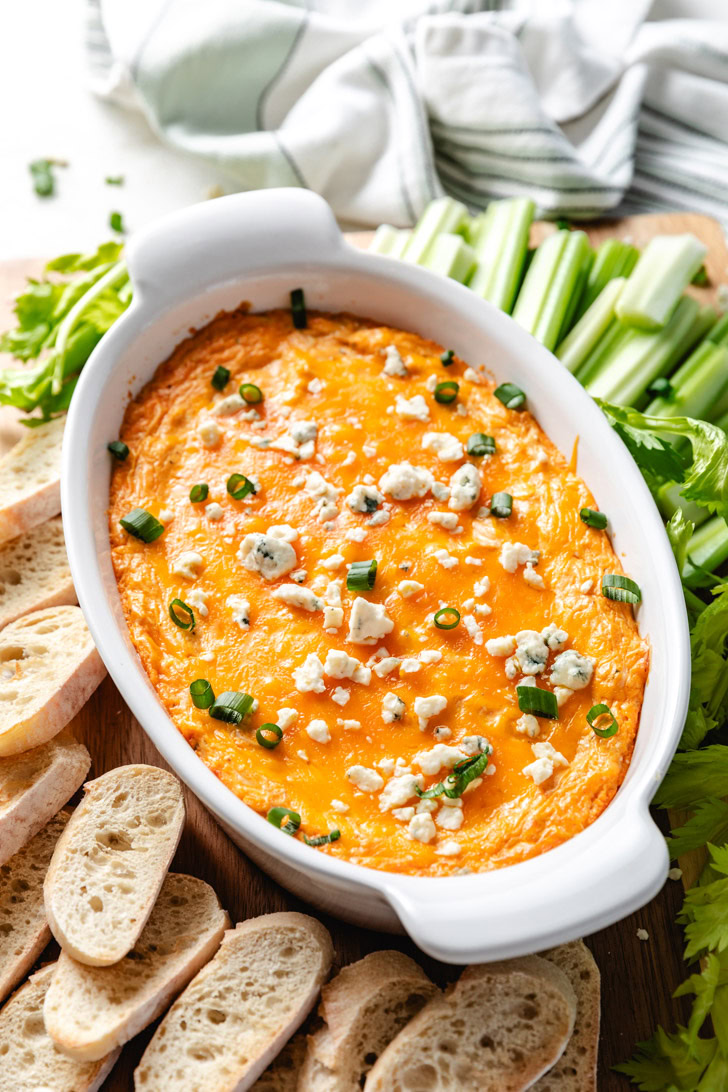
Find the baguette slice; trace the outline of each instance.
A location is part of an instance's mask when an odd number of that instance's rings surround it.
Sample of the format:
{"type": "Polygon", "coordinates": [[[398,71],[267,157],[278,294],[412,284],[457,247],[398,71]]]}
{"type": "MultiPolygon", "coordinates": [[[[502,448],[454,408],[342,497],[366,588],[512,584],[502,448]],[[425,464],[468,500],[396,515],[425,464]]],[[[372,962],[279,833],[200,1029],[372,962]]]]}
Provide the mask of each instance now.
{"type": "Polygon", "coordinates": [[[297,1092],[299,1085],[299,1077],[307,1051],[307,1037],[304,1027],[287,1042],[274,1060],[251,1087],[251,1092],[297,1092]]]}
{"type": "Polygon", "coordinates": [[[0,1003],[26,975],[51,938],[43,903],[43,881],[56,843],[70,817],[69,813],[61,811],[8,862],[0,867],[0,1003]]]}
{"type": "Polygon", "coordinates": [[[581,939],[540,953],[541,957],[555,964],[569,977],[577,999],[577,1015],[573,1033],[563,1054],[554,1066],[533,1085],[533,1092],[597,1092],[597,1067],[600,1019],[600,971],[589,950],[581,939]]]}
{"type": "Polygon", "coordinates": [[[93,642],[79,607],[67,605],[45,609],[26,615],[7,626],[0,634],[0,758],[27,751],[49,741],[77,714],[104,677],[106,670],[93,642]]]}
{"type": "Polygon", "coordinates": [[[498,963],[468,967],[456,983],[425,1006],[383,1052],[366,1079],[363,1092],[413,1092],[424,1088],[447,1092],[521,1092],[529,1087],[560,1058],[573,1030],[577,1001],[567,976],[553,964],[534,955],[498,963]]]}
{"type": "Polygon", "coordinates": [[[58,1048],[69,1057],[86,1061],[99,1060],[116,1047],[124,1044],[163,1013],[177,994],[215,953],[230,922],[213,889],[201,880],[188,875],[168,874],[146,925],[133,949],[118,963],[110,967],[88,967],[62,952],[44,1003],[45,1028],[58,1048]]]}
{"type": "Polygon", "coordinates": [[[147,1048],[135,1073],[135,1089],[151,1092],[242,1092],[249,1089],[308,1014],[328,973],[333,955],[331,937],[317,920],[298,913],[274,913],[243,922],[226,934],[217,956],[198,973],[164,1018],[147,1048]]]}
{"type": "Polygon", "coordinates": [[[32,534],[19,536],[0,546],[0,629],[24,614],[54,606],[76,604],[77,600],[66,553],[62,521],[58,516],[35,528],[32,534]]]}
{"type": "Polygon", "coordinates": [[[0,461],[0,543],[25,533],[61,513],[60,493],[61,454],[65,420],[65,416],[30,430],[0,461]]]}
{"type": "Polygon", "coordinates": [[[377,951],[346,967],[323,988],[319,1013],[325,1025],[309,1038],[307,1052],[299,1080],[299,1087],[307,1092],[360,1092],[366,1075],[378,1057],[390,1042],[439,990],[412,959],[398,951],[377,951]]]}
{"type": "Polygon", "coordinates": [[[0,759],[0,865],[5,863],[54,816],[80,786],[88,772],[91,762],[89,752],[65,729],[52,741],[23,754],[0,759]]]}
{"type": "Polygon", "coordinates": [[[45,1030],[43,1019],[43,1001],[56,968],[56,964],[49,964],[33,975],[10,999],[0,1012],[0,1092],[97,1092],[116,1061],[119,1049],[97,1062],[79,1062],[67,1058],[57,1050],[45,1030]]]}
{"type": "Polygon", "coordinates": [[[185,811],[181,784],[171,773],[149,765],[132,765],[117,768],[84,785],[85,795],[57,845],[44,883],[45,907],[51,931],[65,952],[80,962],[94,966],[107,966],[121,960],[135,945],[151,913],[183,830],[185,811]]]}

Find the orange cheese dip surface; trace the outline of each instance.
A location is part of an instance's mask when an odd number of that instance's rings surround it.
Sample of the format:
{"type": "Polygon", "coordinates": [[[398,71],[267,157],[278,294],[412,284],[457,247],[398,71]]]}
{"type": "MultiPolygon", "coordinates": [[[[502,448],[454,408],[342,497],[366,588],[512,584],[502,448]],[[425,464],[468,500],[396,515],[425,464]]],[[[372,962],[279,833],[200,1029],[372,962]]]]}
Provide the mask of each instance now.
{"type": "Polygon", "coordinates": [[[585,828],[607,807],[626,773],[637,731],[649,657],[629,606],[601,596],[602,574],[622,571],[606,533],[583,524],[578,513],[594,499],[528,411],[509,410],[493,395],[493,383],[458,359],[443,367],[441,347],[416,335],[348,315],[309,313],[307,329],[294,330],[289,311],[250,314],[244,309],[221,315],[181,344],[127,409],[121,434],[131,453],[113,472],[109,515],[113,561],[128,627],[142,663],[179,731],[221,781],[261,815],[280,805],[301,814],[300,839],[340,830],[340,838],[318,850],[368,867],[423,876],[498,868],[546,852],[585,828]],[[213,718],[190,700],[189,683],[207,678],[216,695],[237,690],[255,697],[254,709],[238,726],[213,718]],[[520,711],[516,687],[525,682],[556,693],[559,719],[535,718],[520,711]],[[421,799],[418,793],[459,776],[459,764],[482,754],[480,773],[459,796],[421,799]],[[139,506],[164,523],[164,533],[149,545],[124,532],[118,521],[139,506]],[[585,718],[596,703],[606,703],[618,721],[618,734],[599,739],[585,718]],[[375,559],[378,565],[373,590],[347,591],[348,566],[375,559]],[[177,627],[168,612],[177,597],[195,612],[194,631],[177,627]],[[280,725],[283,738],[273,750],[258,744],[255,731],[267,722],[280,725]],[[235,472],[250,478],[256,492],[236,501],[225,486],[235,472]],[[468,455],[466,442],[476,432],[494,438],[495,454],[468,455]],[[512,495],[512,515],[497,519],[489,507],[498,491],[512,495]],[[460,612],[455,629],[437,628],[433,615],[445,606],[460,612]],[[435,383],[459,383],[456,401],[442,405],[435,399],[435,383]],[[264,397],[250,405],[237,394],[242,383],[256,384],[264,397]],[[191,503],[189,490],[198,482],[210,486],[206,501],[191,503]],[[231,378],[221,393],[210,382],[219,365],[231,378]]]}

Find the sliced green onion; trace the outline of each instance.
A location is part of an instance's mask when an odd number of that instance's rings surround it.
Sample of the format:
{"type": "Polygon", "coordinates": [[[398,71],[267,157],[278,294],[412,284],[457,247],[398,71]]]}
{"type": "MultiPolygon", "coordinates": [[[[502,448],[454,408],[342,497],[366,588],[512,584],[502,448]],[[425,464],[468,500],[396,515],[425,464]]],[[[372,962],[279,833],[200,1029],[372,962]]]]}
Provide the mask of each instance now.
{"type": "Polygon", "coordinates": [[[193,486],[189,493],[190,500],[194,503],[198,503],[207,499],[209,492],[209,487],[207,483],[198,483],[193,486]]]}
{"type": "Polygon", "coordinates": [[[607,516],[602,512],[583,506],[580,510],[580,518],[585,524],[593,528],[601,530],[606,529],[608,522],[607,516]]]}
{"type": "Polygon", "coordinates": [[[109,218],[109,227],[116,232],[121,234],[125,233],[125,228],[122,215],[119,211],[111,211],[109,218]]]}
{"type": "Polygon", "coordinates": [[[508,382],[498,386],[493,393],[507,408],[516,410],[525,407],[526,396],[522,389],[512,383],[508,382]]]}
{"type": "Polygon", "coordinates": [[[586,715],[586,720],[597,736],[604,739],[614,736],[618,731],[618,723],[612,712],[607,705],[602,703],[593,706],[586,715]],[[605,717],[609,717],[610,719],[606,727],[598,727],[597,722],[605,717]]]}
{"type": "Polygon", "coordinates": [[[506,518],[510,517],[512,513],[513,499],[510,494],[504,492],[500,492],[493,495],[490,506],[492,516],[499,518],[506,518]]]}
{"type": "Polygon", "coordinates": [[[179,598],[174,598],[169,605],[169,615],[173,622],[180,628],[186,630],[194,631],[196,623],[194,613],[191,607],[179,598]]]}
{"type": "Polygon", "coordinates": [[[210,714],[213,718],[230,723],[239,724],[251,710],[255,700],[249,695],[241,692],[227,691],[215,699],[210,709],[210,714]]]}
{"type": "Polygon", "coordinates": [[[267,816],[267,821],[285,833],[291,836],[295,835],[301,824],[301,818],[300,814],[290,809],[282,807],[274,807],[269,810],[267,816]]]}
{"type": "Polygon", "coordinates": [[[347,578],[347,589],[353,591],[367,591],[373,588],[375,583],[378,563],[377,560],[372,560],[352,563],[348,571],[347,578]]]}
{"type": "Polygon", "coordinates": [[[219,391],[222,391],[229,381],[231,375],[230,370],[220,365],[221,366],[217,366],[212,376],[211,383],[214,388],[219,391]]]}
{"type": "Polygon", "coordinates": [[[450,799],[460,798],[468,785],[483,773],[488,764],[489,752],[484,750],[478,755],[457,763],[444,782],[439,782],[427,790],[421,790],[418,786],[414,786],[415,794],[422,799],[433,799],[443,795],[450,799]]]}
{"type": "Polygon", "coordinates": [[[445,630],[451,630],[458,626],[461,617],[460,613],[457,609],[448,606],[437,611],[434,616],[434,623],[437,628],[445,630]]]}
{"type": "Polygon", "coordinates": [[[255,404],[261,402],[263,399],[263,394],[260,388],[254,384],[250,383],[242,383],[239,390],[240,395],[247,404],[255,404]]]}
{"type": "Polygon", "coordinates": [[[309,838],[304,834],[304,841],[307,846],[318,847],[326,844],[330,844],[336,841],[341,837],[339,829],[334,829],[328,834],[309,838]]]}
{"type": "Polygon", "coordinates": [[[258,744],[266,749],[274,749],[282,739],[283,733],[282,729],[277,724],[271,723],[264,723],[256,732],[256,740],[258,744]],[[273,739],[269,738],[272,734],[273,739]]]}
{"type": "Polygon", "coordinates": [[[520,685],[516,687],[519,707],[522,712],[548,719],[558,719],[558,707],[555,693],[533,686],[520,685]]]}
{"type": "Polygon", "coordinates": [[[493,437],[482,433],[474,433],[467,439],[466,449],[467,453],[472,456],[479,457],[496,453],[496,445],[493,437]]]}
{"type": "Polygon", "coordinates": [[[616,601],[629,603],[635,605],[641,602],[641,591],[637,583],[627,577],[620,574],[605,573],[602,579],[602,594],[606,597],[616,601]]]}
{"type": "Polygon", "coordinates": [[[192,701],[196,708],[204,710],[210,708],[215,703],[215,696],[211,685],[208,680],[200,678],[192,682],[189,688],[192,701]]]}
{"type": "Polygon", "coordinates": [[[434,392],[434,397],[437,402],[443,404],[450,404],[456,400],[459,390],[459,384],[454,381],[446,381],[436,384],[434,392]]]}
{"type": "Polygon", "coordinates": [[[125,461],[129,454],[129,448],[123,441],[112,441],[107,445],[107,449],[118,461],[125,461]]]}
{"type": "Polygon", "coordinates": [[[241,500],[255,492],[254,484],[243,474],[236,473],[230,476],[227,482],[227,491],[235,500],[241,500]]]}
{"type": "Polygon", "coordinates": [[[454,351],[450,349],[445,351],[440,355],[440,359],[441,363],[444,367],[448,367],[452,365],[454,361],[454,351]]]}
{"type": "Polygon", "coordinates": [[[135,508],[119,521],[121,526],[131,535],[147,543],[155,541],[164,531],[164,525],[146,510],[141,508],[135,508]]]}
{"type": "Polygon", "coordinates": [[[307,327],[307,315],[303,290],[299,288],[291,291],[290,296],[293,326],[298,329],[302,329],[307,327]]]}

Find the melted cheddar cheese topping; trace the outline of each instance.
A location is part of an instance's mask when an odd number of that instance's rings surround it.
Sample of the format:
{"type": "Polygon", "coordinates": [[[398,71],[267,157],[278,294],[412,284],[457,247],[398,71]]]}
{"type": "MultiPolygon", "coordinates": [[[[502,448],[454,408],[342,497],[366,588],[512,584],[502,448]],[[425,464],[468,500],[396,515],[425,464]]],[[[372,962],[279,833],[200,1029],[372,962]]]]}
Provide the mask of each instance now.
{"type": "Polygon", "coordinates": [[[301,814],[301,833],[313,838],[337,828],[342,836],[319,850],[369,867],[428,876],[503,867],[555,847],[590,824],[610,802],[625,774],[634,744],[649,661],[630,607],[600,595],[602,574],[622,571],[606,533],[583,524],[579,509],[595,506],[591,494],[527,411],[508,410],[493,394],[493,383],[458,359],[443,367],[442,347],[409,333],[347,315],[309,314],[307,329],[295,330],[288,311],[250,314],[244,309],[220,316],[181,344],[127,409],[121,435],[131,454],[114,468],[110,505],[111,549],[124,612],[137,652],[169,715],[198,755],[232,791],[263,816],[275,805],[301,814]],[[215,693],[242,691],[257,699],[251,714],[239,726],[218,720],[193,705],[188,684],[199,677],[209,680],[215,693]],[[458,798],[421,799],[418,794],[447,779],[454,767],[487,751],[487,765],[458,798]],[[558,720],[526,716],[519,709],[516,687],[525,683],[557,694],[558,720]],[[138,505],[162,520],[165,533],[149,545],[122,530],[118,520],[138,505]],[[585,717],[597,702],[607,704],[620,724],[616,736],[598,739],[585,717]],[[373,590],[347,591],[348,566],[373,559],[379,563],[373,590]],[[178,597],[195,612],[194,632],[175,626],[167,608],[178,597]],[[256,730],[267,721],[281,725],[282,740],[273,750],[256,742],[256,730]],[[225,486],[235,472],[249,477],[256,491],[237,501],[225,486]],[[467,442],[475,432],[494,437],[495,454],[468,455],[467,442]],[[498,491],[512,495],[512,515],[496,519],[489,502],[498,491]],[[437,382],[458,382],[457,400],[444,405],[434,397],[437,382]],[[452,629],[437,628],[433,615],[447,606],[461,614],[452,629]],[[236,392],[245,382],[259,387],[263,401],[249,405],[236,392]],[[215,391],[210,378],[220,365],[232,374],[223,392],[215,391]],[[206,501],[192,504],[188,494],[197,482],[210,486],[206,501]]]}

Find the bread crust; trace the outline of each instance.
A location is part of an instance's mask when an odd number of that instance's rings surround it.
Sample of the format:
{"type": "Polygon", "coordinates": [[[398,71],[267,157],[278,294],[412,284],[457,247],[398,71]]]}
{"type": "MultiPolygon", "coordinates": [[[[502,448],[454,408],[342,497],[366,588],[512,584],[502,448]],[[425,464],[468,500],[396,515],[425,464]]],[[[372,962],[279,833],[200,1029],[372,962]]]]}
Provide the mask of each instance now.
{"type": "Polygon", "coordinates": [[[60,417],[47,424],[31,430],[0,460],[0,495],[7,499],[5,506],[0,508],[0,544],[27,532],[57,515],[61,511],[60,492],[61,456],[65,417],[60,417]]]}

